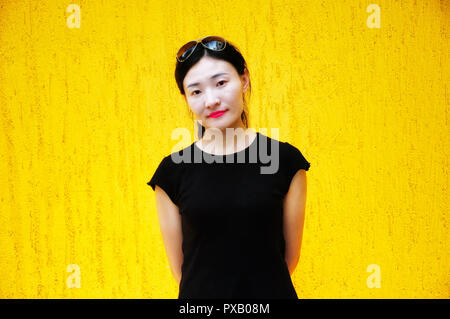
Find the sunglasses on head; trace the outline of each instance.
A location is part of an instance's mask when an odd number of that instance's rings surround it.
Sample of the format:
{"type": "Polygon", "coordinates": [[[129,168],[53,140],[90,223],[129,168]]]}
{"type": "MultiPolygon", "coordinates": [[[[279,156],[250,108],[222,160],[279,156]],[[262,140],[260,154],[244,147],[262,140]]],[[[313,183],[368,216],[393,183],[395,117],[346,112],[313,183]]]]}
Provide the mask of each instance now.
{"type": "Polygon", "coordinates": [[[198,43],[200,43],[206,48],[215,51],[221,51],[225,49],[227,43],[225,39],[221,37],[217,36],[208,36],[203,38],[191,41],[182,46],[177,53],[176,57],[179,62],[182,62],[189,58],[196,48],[198,43]]]}

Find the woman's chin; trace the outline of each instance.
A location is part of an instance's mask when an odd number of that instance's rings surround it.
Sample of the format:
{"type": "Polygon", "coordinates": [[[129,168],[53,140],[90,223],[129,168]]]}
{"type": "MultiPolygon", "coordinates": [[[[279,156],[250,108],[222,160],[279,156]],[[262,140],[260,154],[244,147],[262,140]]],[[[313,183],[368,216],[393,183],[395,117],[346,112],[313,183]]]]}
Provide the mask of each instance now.
{"type": "Polygon", "coordinates": [[[209,118],[208,121],[208,125],[207,127],[212,129],[216,128],[217,129],[224,129],[228,127],[230,127],[231,122],[226,118],[225,118],[219,117],[221,118],[209,118]]]}
{"type": "Polygon", "coordinates": [[[233,119],[228,116],[229,117],[224,118],[220,117],[220,118],[207,119],[209,120],[207,123],[209,128],[215,128],[223,130],[227,128],[237,127],[241,127],[239,125],[239,118],[233,119]]]}

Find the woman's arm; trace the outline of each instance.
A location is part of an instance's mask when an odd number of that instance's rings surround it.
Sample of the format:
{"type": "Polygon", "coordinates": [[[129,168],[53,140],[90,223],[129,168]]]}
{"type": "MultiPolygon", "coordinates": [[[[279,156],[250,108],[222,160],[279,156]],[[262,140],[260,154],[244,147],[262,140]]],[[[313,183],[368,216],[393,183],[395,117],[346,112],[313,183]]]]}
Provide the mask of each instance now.
{"type": "Polygon", "coordinates": [[[306,201],[306,172],[304,169],[300,169],[296,173],[291,182],[288,192],[285,197],[283,207],[284,207],[283,220],[283,229],[285,241],[285,259],[288,266],[289,272],[291,275],[293,273],[297,265],[300,255],[303,231],[306,201]]]}
{"type": "Polygon", "coordinates": [[[166,252],[172,273],[177,283],[179,284],[181,279],[181,269],[183,261],[182,244],[182,239],[181,216],[179,213],[179,209],[170,199],[163,189],[156,185],[155,189],[156,199],[156,204],[160,227],[166,252]]]}

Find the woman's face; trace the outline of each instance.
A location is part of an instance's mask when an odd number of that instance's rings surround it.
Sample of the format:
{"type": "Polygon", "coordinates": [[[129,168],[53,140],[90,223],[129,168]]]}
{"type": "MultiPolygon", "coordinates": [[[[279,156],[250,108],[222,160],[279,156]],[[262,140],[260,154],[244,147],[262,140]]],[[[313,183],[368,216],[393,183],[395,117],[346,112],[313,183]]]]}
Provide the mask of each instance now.
{"type": "Polygon", "coordinates": [[[244,128],[241,117],[243,109],[243,93],[247,90],[249,82],[249,76],[247,68],[242,76],[239,75],[233,65],[226,61],[212,58],[208,56],[204,56],[187,73],[183,81],[186,101],[194,114],[197,120],[200,120],[205,128],[218,128],[222,130],[226,128],[244,128]],[[210,116],[212,112],[227,111],[218,117],[210,116]]]}

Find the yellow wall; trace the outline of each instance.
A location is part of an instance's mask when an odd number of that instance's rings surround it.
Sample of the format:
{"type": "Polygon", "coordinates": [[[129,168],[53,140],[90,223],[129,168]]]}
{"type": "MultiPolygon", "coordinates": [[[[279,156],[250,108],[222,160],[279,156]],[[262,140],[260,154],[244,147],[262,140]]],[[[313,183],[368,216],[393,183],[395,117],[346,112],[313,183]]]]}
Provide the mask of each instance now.
{"type": "Polygon", "coordinates": [[[177,141],[171,141],[171,130],[181,126],[193,131],[193,125],[173,77],[176,49],[189,40],[208,35],[221,35],[238,45],[249,63],[253,89],[250,105],[251,128],[280,128],[280,139],[296,145],[310,162],[305,228],[300,262],[292,278],[300,298],[450,298],[449,175],[449,36],[450,4],[445,1],[379,1],[381,28],[368,28],[368,1],[240,1],[165,1],[29,1],[2,1],[0,8],[0,183],[0,298],[177,298],[177,286],[170,273],[159,229],[153,190],[146,184],[164,155],[169,155],[177,141]],[[66,7],[73,2],[81,7],[81,28],[68,28],[66,7]],[[67,266],[73,264],[80,266],[81,288],[69,288],[67,266]],[[368,288],[368,265],[379,265],[381,288],[368,288]]]}

